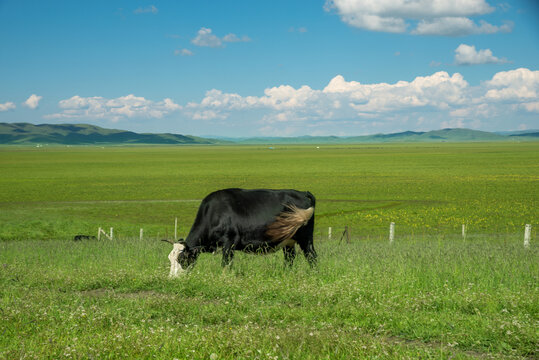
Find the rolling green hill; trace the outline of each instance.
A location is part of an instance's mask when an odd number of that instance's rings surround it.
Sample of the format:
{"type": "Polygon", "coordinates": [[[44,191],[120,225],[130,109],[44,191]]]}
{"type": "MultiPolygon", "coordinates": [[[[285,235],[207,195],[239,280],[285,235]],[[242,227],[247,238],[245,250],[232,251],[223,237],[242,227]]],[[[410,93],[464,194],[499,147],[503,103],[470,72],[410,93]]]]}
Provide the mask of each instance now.
{"type": "Polygon", "coordinates": [[[129,131],[102,128],[97,126],[85,124],[44,124],[36,125],[28,123],[0,123],[0,144],[33,144],[37,143],[48,144],[80,145],[91,144],[223,144],[227,141],[202,138],[193,136],[165,133],[166,134],[137,133],[129,131]]]}
{"type": "Polygon", "coordinates": [[[539,131],[497,133],[458,128],[454,129],[445,129],[426,132],[419,132],[409,131],[396,133],[346,137],[330,136],[269,137],[237,138],[207,138],[167,133],[162,134],[144,133],[137,133],[129,131],[103,128],[97,126],[85,124],[44,124],[36,125],[28,123],[0,123],[0,144],[52,144],[75,145],[120,144],[126,145],[133,144],[189,145],[194,144],[274,144],[339,144],[372,143],[434,142],[445,142],[531,140],[537,140],[539,136],[539,131]]]}
{"type": "Polygon", "coordinates": [[[237,143],[252,144],[326,144],[373,143],[408,142],[453,142],[476,141],[505,141],[512,138],[509,136],[501,135],[489,132],[467,129],[444,129],[440,130],[425,132],[418,132],[410,131],[388,134],[379,134],[362,136],[346,137],[326,136],[314,137],[306,136],[300,137],[266,138],[254,138],[242,139],[237,143]]]}

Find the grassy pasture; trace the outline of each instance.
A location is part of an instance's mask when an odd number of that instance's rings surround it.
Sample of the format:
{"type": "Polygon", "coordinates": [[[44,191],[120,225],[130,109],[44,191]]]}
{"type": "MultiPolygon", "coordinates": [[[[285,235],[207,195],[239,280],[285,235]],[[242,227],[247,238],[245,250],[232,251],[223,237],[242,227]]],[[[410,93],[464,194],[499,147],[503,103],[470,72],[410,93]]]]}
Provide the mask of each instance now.
{"type": "Polygon", "coordinates": [[[317,198],[317,234],[326,234],[328,225],[334,227],[336,232],[347,224],[358,237],[386,237],[389,222],[395,221],[398,234],[458,234],[462,224],[466,223],[471,234],[521,234],[525,224],[537,221],[537,210],[539,170],[539,142],[524,143],[482,143],[336,146],[301,146],[279,147],[271,150],[266,146],[194,147],[121,147],[31,148],[3,147],[0,152],[0,240],[29,239],[69,239],[77,233],[95,234],[98,227],[114,227],[118,236],[130,237],[137,236],[141,226],[149,236],[172,234],[174,218],[178,217],[181,231],[184,236],[192,223],[200,200],[211,191],[228,187],[309,189],[317,198]]]}
{"type": "Polygon", "coordinates": [[[538,255],[536,246],[526,250],[519,244],[486,238],[464,243],[459,239],[443,239],[430,236],[402,239],[391,246],[385,241],[357,241],[351,244],[319,242],[320,263],[317,270],[311,270],[303,258],[299,257],[293,269],[285,270],[281,253],[263,256],[238,254],[231,269],[221,270],[219,255],[203,254],[192,273],[181,279],[167,279],[169,246],[156,241],[144,240],[73,243],[59,240],[0,242],[0,334],[0,358],[112,358],[207,359],[214,354],[221,358],[295,359],[324,358],[331,359],[370,358],[532,358],[537,356],[538,334],[538,255]]]}
{"type": "Polygon", "coordinates": [[[539,143],[524,143],[490,143],[334,146],[242,147],[150,147],[0,148],[0,289],[0,358],[228,358],[290,359],[339,358],[536,358],[539,345],[539,258],[534,229],[531,248],[522,248],[524,224],[531,223],[536,229],[539,170],[539,143]],[[315,246],[321,259],[318,269],[311,271],[300,254],[292,270],[283,270],[281,253],[265,256],[237,255],[232,269],[221,270],[219,256],[204,254],[190,274],[181,280],[167,278],[170,246],[155,239],[173,231],[173,219],[178,216],[183,236],[193,220],[200,199],[210,191],[231,186],[309,189],[317,198],[315,246]],[[117,238],[111,241],[68,242],[77,233],[95,234],[98,226],[114,227],[117,238]],[[345,225],[352,227],[352,244],[327,241],[327,227],[332,225],[336,237],[345,225]],[[391,246],[387,243],[388,222],[397,222],[397,239],[391,246]],[[459,236],[461,224],[468,223],[469,235],[465,243],[459,236]],[[138,241],[138,228],[144,227],[146,238],[138,241]]]}

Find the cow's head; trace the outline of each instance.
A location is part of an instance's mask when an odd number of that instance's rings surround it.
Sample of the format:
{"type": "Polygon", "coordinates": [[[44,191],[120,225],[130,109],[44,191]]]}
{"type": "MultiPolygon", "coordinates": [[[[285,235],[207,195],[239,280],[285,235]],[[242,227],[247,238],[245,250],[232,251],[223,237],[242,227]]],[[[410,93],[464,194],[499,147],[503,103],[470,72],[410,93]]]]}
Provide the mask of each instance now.
{"type": "Polygon", "coordinates": [[[179,243],[183,245],[183,249],[181,250],[177,259],[182,269],[188,270],[195,262],[199,254],[199,249],[197,248],[191,248],[184,242],[180,240],[180,242],[179,243]]]}
{"type": "Polygon", "coordinates": [[[167,242],[173,245],[173,250],[169,253],[168,257],[171,263],[170,272],[169,276],[174,277],[186,273],[189,268],[195,261],[198,256],[198,249],[193,249],[189,248],[185,242],[181,238],[179,241],[173,242],[164,238],[163,241],[167,242]]]}

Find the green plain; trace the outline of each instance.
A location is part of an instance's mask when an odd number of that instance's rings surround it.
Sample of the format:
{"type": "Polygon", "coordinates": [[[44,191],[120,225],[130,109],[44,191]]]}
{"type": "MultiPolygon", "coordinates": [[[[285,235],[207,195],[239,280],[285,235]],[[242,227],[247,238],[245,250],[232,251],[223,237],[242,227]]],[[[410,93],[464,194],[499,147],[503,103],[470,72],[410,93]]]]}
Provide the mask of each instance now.
{"type": "Polygon", "coordinates": [[[200,358],[225,359],[476,358],[537,358],[539,345],[539,256],[536,239],[539,168],[539,142],[495,143],[349,145],[345,146],[200,146],[178,147],[0,147],[0,345],[0,358],[200,358]],[[201,199],[209,192],[226,187],[265,188],[292,188],[311,191],[317,198],[315,244],[320,259],[318,268],[312,271],[300,254],[293,268],[285,270],[281,253],[265,256],[238,254],[231,269],[221,270],[219,255],[203,254],[191,274],[179,279],[167,279],[170,246],[157,240],[173,236],[175,216],[179,221],[181,237],[186,235],[201,199]],[[115,240],[72,242],[75,234],[97,235],[97,227],[114,227],[115,240]],[[523,248],[524,224],[533,224],[531,247],[523,248]],[[351,244],[338,241],[345,225],[351,229],[351,244]],[[388,244],[389,223],[396,222],[395,243],[388,244]],[[461,237],[462,223],[467,225],[467,239],[461,237]],[[327,240],[329,225],[333,228],[333,240],[327,240]],[[138,240],[139,229],[144,227],[144,240],[138,240]]]}
{"type": "Polygon", "coordinates": [[[311,191],[317,198],[316,222],[318,234],[323,234],[330,225],[336,231],[346,225],[352,228],[355,236],[386,236],[390,222],[396,222],[398,234],[442,233],[447,235],[460,232],[462,224],[467,224],[469,233],[509,234],[522,232],[525,224],[537,221],[537,201],[539,197],[539,142],[523,143],[482,143],[336,146],[293,146],[270,149],[266,146],[118,147],[104,147],[0,148],[0,239],[68,239],[79,233],[96,234],[99,226],[105,228],[114,227],[119,237],[138,236],[140,227],[150,236],[172,235],[176,216],[183,236],[189,230],[200,200],[211,191],[229,187],[262,188],[292,188],[311,191]]]}

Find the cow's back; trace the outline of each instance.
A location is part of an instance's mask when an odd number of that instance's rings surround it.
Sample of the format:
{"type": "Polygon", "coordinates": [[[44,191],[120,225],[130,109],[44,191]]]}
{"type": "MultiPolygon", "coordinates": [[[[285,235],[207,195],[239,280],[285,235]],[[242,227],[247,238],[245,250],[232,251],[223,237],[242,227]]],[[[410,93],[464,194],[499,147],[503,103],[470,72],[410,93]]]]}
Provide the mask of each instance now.
{"type": "Polygon", "coordinates": [[[278,190],[268,189],[249,189],[231,188],[214,192],[210,194],[203,200],[203,204],[209,205],[209,210],[221,214],[228,211],[241,218],[249,218],[253,221],[258,222],[272,219],[280,213],[286,210],[288,206],[292,205],[304,209],[315,206],[315,200],[313,195],[309,192],[305,192],[289,189],[278,190]]]}
{"type": "Polygon", "coordinates": [[[219,238],[223,232],[232,232],[241,233],[242,237],[263,238],[268,225],[275,221],[276,217],[288,210],[289,206],[295,206],[302,209],[306,209],[315,205],[315,197],[309,192],[305,192],[289,189],[278,190],[268,189],[250,189],[230,188],[213,192],[206,196],[201,203],[195,221],[188,237],[204,246],[213,247],[214,237],[219,238]]]}

